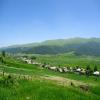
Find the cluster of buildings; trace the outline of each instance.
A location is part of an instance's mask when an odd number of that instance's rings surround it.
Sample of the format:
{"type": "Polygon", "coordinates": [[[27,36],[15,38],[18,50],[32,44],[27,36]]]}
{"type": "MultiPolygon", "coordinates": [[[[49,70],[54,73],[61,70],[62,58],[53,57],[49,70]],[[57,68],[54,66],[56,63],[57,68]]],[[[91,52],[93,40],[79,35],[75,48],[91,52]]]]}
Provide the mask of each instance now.
{"type": "Polygon", "coordinates": [[[48,69],[54,71],[62,73],[68,73],[66,72],[74,73],[82,75],[85,75],[90,76],[91,75],[100,76],[100,72],[98,70],[94,71],[92,71],[88,69],[83,68],[76,66],[78,67],[64,67],[52,66],[48,65],[50,64],[45,64],[39,63],[31,59],[27,58],[21,57],[21,60],[28,64],[30,64],[39,65],[40,67],[48,69]]]}

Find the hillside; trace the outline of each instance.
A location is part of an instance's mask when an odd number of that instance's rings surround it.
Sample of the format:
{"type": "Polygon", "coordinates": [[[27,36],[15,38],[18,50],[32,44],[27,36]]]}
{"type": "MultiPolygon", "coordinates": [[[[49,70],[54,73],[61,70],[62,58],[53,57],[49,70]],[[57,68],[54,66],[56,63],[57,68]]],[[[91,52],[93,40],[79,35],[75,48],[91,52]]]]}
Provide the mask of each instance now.
{"type": "Polygon", "coordinates": [[[96,56],[100,56],[100,38],[92,38],[88,39],[84,38],[73,38],[69,39],[61,39],[53,40],[49,40],[42,42],[38,43],[34,43],[22,45],[11,46],[4,48],[2,48],[0,49],[1,51],[4,50],[7,52],[12,53],[24,53],[39,54],[59,54],[63,53],[72,52],[72,51],[77,55],[89,55],[96,56]]]}
{"type": "MultiPolygon", "coordinates": [[[[80,75],[78,74],[66,72],[67,73],[62,73],[55,71],[50,70],[45,68],[43,68],[38,65],[28,64],[22,61],[17,59],[16,57],[11,56],[7,56],[4,58],[5,64],[0,62],[0,100],[99,100],[100,96],[100,79],[99,77],[91,76],[88,77],[84,75],[80,75]],[[80,87],[81,86],[88,88],[90,90],[85,90],[80,87]],[[12,77],[8,78],[9,74],[12,77]],[[2,72],[4,71],[4,76],[3,76],[2,72]]],[[[61,59],[64,59],[63,55],[61,55],[58,57],[54,56],[53,58],[59,59],[54,62],[58,63],[57,62],[63,63],[61,59]],[[59,58],[60,56],[60,60],[59,58]]],[[[74,55],[70,55],[72,56],[73,56],[70,60],[73,62],[76,60],[74,56],[74,55]],[[72,60],[71,59],[74,57],[74,59],[72,60]]],[[[46,56],[46,59],[44,56],[43,58],[39,57],[38,56],[39,60],[41,58],[41,60],[48,60],[46,56]]],[[[90,61],[86,59],[83,60],[88,61],[88,63],[92,63],[90,61]]],[[[82,58],[78,63],[79,63],[83,62],[82,58]]],[[[69,55],[67,55],[65,56],[71,56],[69,55]]],[[[95,59],[95,60],[96,61],[98,58],[95,59]]],[[[70,57],[66,58],[68,59],[70,57]]],[[[50,62],[50,57],[49,60],[50,62]]],[[[43,56],[42,54],[41,56],[43,56]]]]}

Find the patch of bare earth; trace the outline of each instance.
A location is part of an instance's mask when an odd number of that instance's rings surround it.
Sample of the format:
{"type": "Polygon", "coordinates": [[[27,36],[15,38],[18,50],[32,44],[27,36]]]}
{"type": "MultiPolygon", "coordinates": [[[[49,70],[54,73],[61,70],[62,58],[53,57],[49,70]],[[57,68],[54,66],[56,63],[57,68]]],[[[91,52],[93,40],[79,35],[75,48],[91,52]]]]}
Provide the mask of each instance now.
{"type": "Polygon", "coordinates": [[[86,83],[75,80],[71,79],[58,76],[53,76],[47,75],[49,76],[41,76],[40,78],[45,80],[49,80],[54,82],[59,85],[67,86],[72,85],[76,86],[85,85],[89,85],[93,86],[95,84],[89,83],[88,84],[86,83]]]}

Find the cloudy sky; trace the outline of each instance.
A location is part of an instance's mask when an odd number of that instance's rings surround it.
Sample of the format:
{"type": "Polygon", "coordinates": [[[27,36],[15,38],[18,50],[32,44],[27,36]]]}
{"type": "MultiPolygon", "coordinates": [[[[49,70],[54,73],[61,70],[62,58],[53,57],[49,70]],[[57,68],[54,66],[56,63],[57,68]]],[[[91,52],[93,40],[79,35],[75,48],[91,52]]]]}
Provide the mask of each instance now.
{"type": "Polygon", "coordinates": [[[35,42],[53,39],[57,39],[77,37],[84,37],[88,38],[93,37],[100,37],[100,0],[0,0],[0,47],[5,46],[16,44],[20,44],[27,43],[35,42]]]}

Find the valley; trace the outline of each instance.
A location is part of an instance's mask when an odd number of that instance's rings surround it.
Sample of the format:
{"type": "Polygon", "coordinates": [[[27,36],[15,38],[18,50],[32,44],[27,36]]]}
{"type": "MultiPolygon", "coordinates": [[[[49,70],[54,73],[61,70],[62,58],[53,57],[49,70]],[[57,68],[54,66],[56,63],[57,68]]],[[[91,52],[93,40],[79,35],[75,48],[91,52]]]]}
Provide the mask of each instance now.
{"type": "Polygon", "coordinates": [[[92,75],[88,77],[85,75],[81,75],[70,72],[63,73],[61,72],[49,70],[48,68],[42,67],[40,65],[36,64],[29,64],[21,60],[23,57],[29,59],[33,58],[32,61],[34,62],[38,62],[38,63],[43,65],[45,62],[45,64],[49,64],[51,66],[55,66],[63,68],[64,67],[70,67],[74,68],[75,66],[79,66],[85,69],[87,65],[90,65],[90,67],[93,71],[95,64],[97,67],[99,72],[100,70],[99,63],[100,65],[99,57],[89,56],[75,56],[72,52],[70,53],[54,55],[46,55],[26,54],[20,54],[20,56],[18,55],[6,55],[3,60],[4,60],[4,63],[1,62],[0,65],[0,92],[1,90],[0,99],[5,100],[67,100],[65,99],[70,100],[90,100],[99,100],[100,96],[100,91],[99,93],[100,87],[100,77],[97,77],[92,75]],[[7,78],[10,74],[11,78],[15,80],[14,83],[18,84],[17,85],[9,83],[4,83],[5,84],[7,84],[7,86],[5,85],[2,86],[2,80],[7,80],[7,78]],[[8,84],[9,84],[11,85],[9,86],[8,84]]]}

